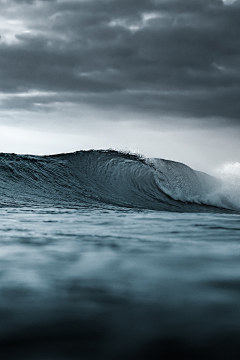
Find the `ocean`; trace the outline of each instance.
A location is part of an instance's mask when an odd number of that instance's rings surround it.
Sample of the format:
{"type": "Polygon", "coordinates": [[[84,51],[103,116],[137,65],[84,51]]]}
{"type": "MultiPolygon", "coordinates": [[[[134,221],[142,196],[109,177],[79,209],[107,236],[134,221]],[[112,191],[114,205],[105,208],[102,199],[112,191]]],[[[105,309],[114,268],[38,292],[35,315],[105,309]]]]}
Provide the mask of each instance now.
{"type": "Polygon", "coordinates": [[[239,183],[211,176],[180,163],[161,159],[147,159],[143,156],[111,150],[91,150],[47,156],[0,154],[1,221],[0,226],[0,355],[3,360],[15,360],[136,359],[233,360],[240,358],[240,196],[239,183]]]}

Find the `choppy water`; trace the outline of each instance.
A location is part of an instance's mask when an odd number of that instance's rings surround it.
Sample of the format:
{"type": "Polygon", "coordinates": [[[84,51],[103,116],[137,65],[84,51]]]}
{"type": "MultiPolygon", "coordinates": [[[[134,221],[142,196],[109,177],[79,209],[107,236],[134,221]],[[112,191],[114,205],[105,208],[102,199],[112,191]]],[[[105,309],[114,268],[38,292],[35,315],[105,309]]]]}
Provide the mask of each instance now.
{"type": "Polygon", "coordinates": [[[25,156],[2,154],[0,158],[0,184],[2,195],[0,215],[0,359],[28,360],[121,359],[238,359],[240,348],[240,220],[238,187],[226,186],[219,180],[193,170],[182,164],[160,160],[147,160],[134,156],[110,151],[106,152],[84,152],[46,157],[25,156]]]}

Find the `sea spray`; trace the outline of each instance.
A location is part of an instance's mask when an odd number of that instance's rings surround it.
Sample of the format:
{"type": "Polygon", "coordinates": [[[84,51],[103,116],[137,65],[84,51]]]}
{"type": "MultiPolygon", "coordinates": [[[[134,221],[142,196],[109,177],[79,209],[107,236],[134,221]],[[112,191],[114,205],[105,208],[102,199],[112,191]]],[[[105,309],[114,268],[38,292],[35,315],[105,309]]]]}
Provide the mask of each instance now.
{"type": "Polygon", "coordinates": [[[238,162],[230,162],[222,165],[218,168],[217,168],[215,172],[219,179],[221,179],[221,187],[220,191],[221,193],[225,198],[229,205],[240,211],[240,163],[238,162]]]}

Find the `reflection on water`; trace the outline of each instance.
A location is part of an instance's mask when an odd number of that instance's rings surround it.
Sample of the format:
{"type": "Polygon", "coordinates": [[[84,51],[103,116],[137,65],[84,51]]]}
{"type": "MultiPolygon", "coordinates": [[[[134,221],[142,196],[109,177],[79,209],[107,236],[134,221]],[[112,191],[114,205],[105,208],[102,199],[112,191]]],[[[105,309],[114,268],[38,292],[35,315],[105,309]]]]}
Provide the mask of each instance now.
{"type": "Polygon", "coordinates": [[[162,213],[151,211],[146,212],[94,210],[26,209],[1,209],[0,236],[0,352],[2,359],[45,360],[106,359],[238,359],[240,327],[240,228],[239,215],[162,213]]]}

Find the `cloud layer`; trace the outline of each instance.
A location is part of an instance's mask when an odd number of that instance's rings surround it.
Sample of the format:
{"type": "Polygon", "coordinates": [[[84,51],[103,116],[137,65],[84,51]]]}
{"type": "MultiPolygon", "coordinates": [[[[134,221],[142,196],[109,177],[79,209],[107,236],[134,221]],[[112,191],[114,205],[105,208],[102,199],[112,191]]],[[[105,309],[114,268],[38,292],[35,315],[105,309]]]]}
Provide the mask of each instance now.
{"type": "Polygon", "coordinates": [[[143,112],[150,114],[158,120],[162,115],[195,118],[220,118],[229,124],[240,125],[240,20],[240,0],[230,3],[219,0],[29,0],[1,0],[1,4],[0,81],[0,97],[2,109],[13,109],[46,110],[56,107],[58,103],[88,104],[105,109],[121,108],[125,111],[143,112]]]}

